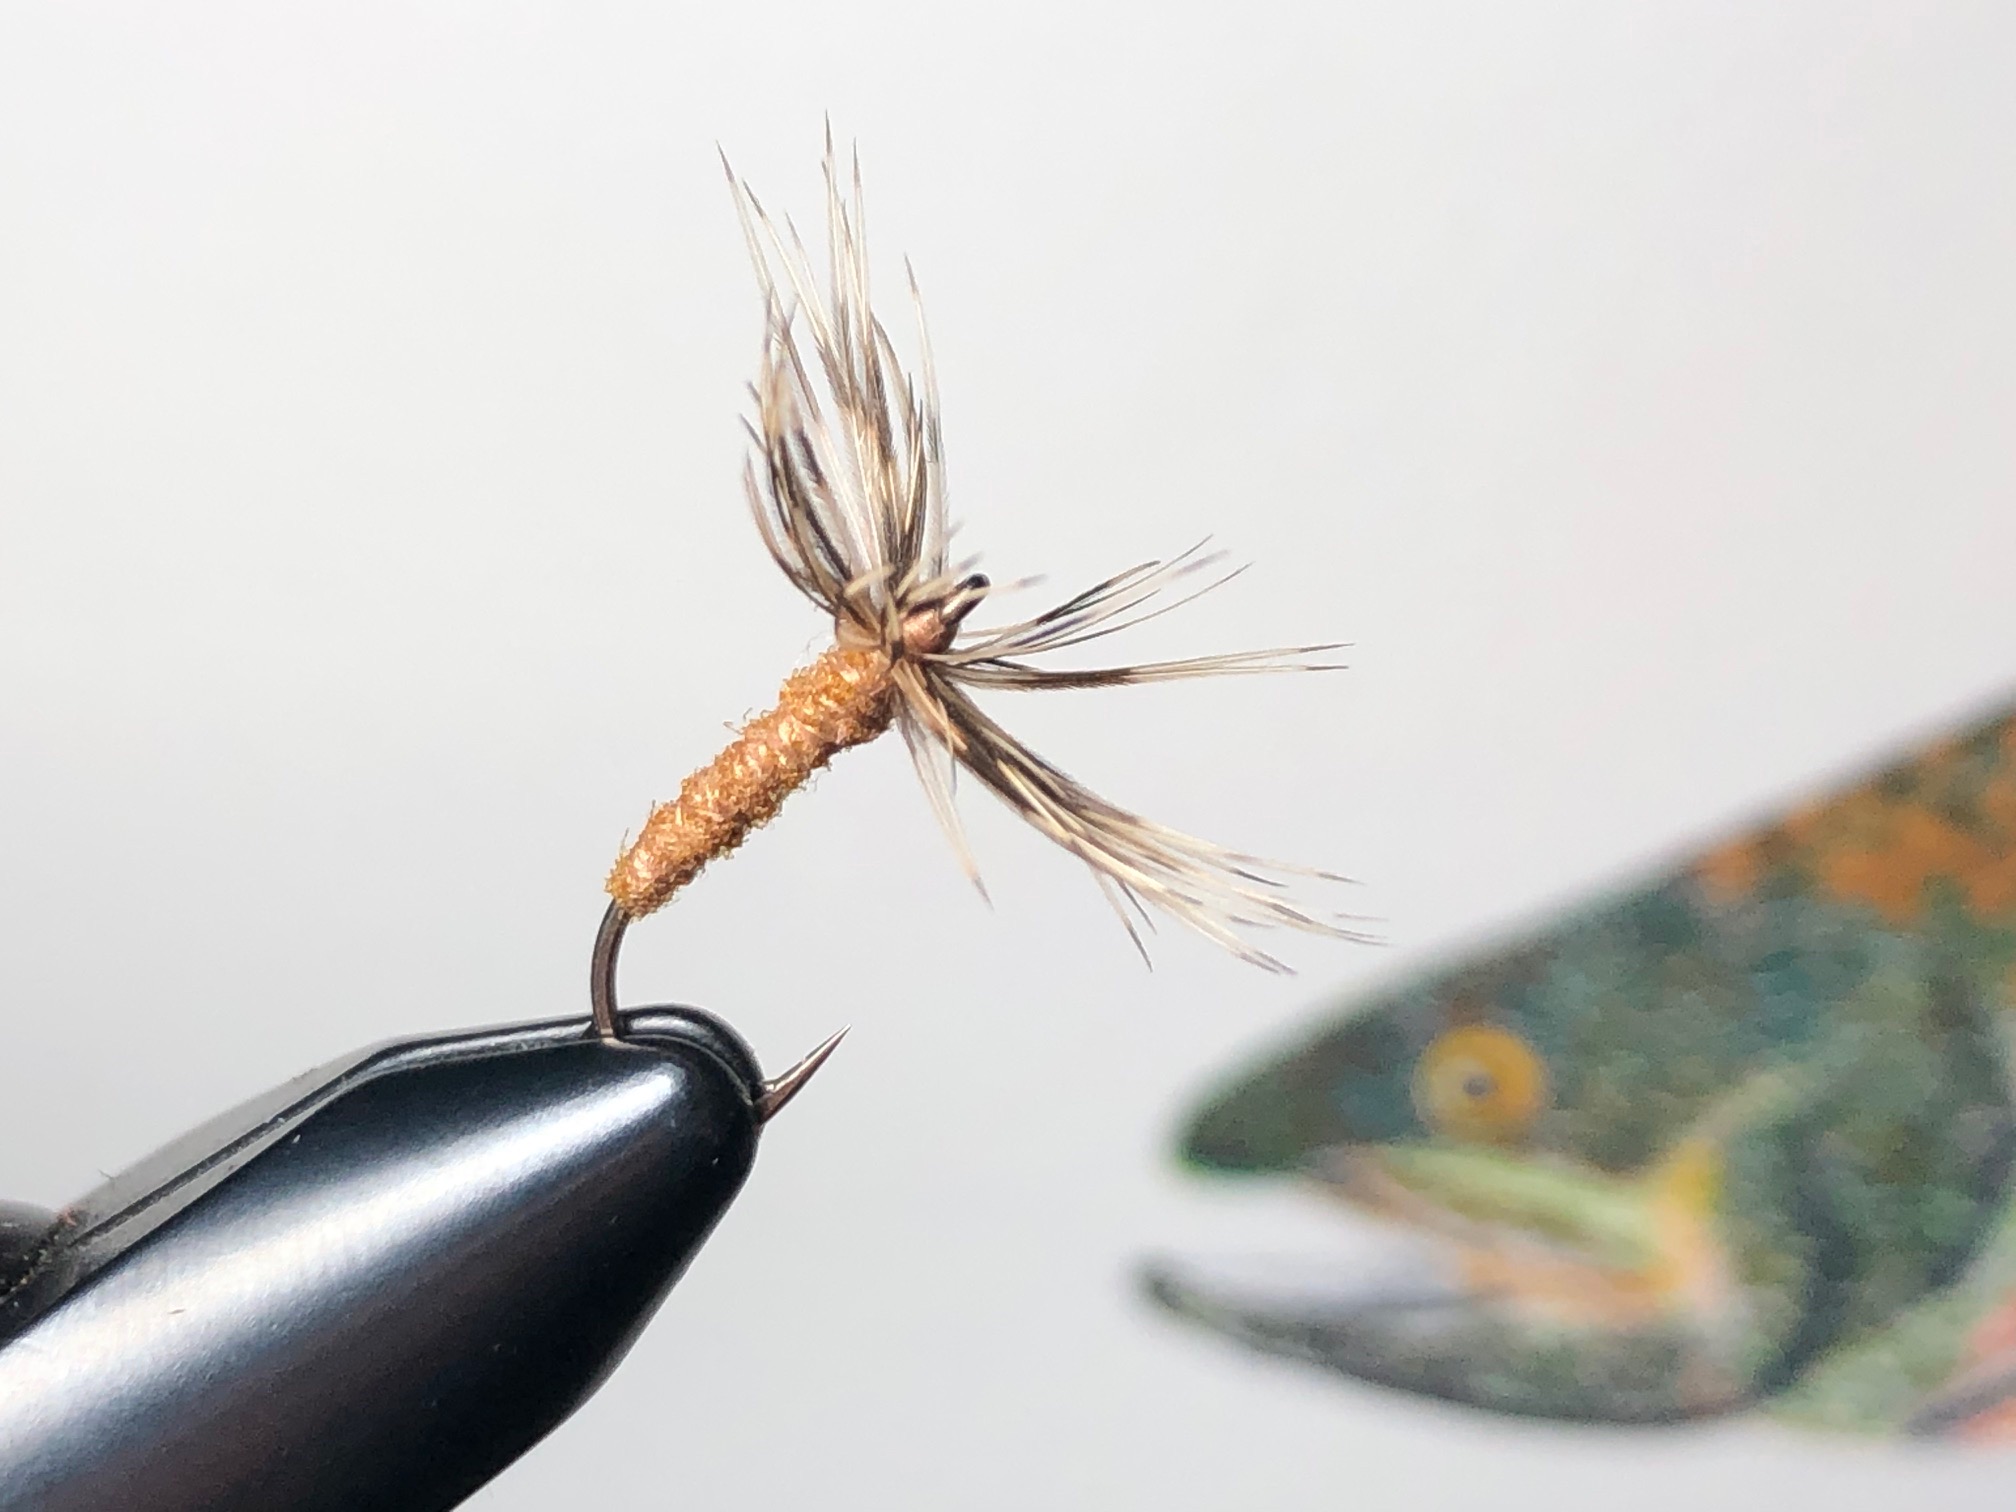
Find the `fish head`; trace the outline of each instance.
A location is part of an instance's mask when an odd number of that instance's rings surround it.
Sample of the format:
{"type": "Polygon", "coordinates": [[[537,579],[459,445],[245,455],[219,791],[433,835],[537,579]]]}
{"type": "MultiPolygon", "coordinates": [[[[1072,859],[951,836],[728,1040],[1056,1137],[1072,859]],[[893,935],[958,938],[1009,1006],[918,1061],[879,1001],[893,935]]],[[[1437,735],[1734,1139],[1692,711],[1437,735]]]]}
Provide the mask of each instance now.
{"type": "Polygon", "coordinates": [[[1146,1274],[1149,1293],[1176,1312],[1269,1352],[1296,1356],[1364,1380],[1503,1412],[1568,1420],[1669,1421],[1724,1413],[1779,1390],[1840,1337],[1923,1292],[1974,1242],[2007,1177],[2010,1146],[2005,1059],[1993,1011],[1953,975],[1941,947],[1787,895],[1727,906],[1682,878],[1587,912],[1532,939],[1385,991],[1211,1092],[1180,1136],[1183,1161],[1205,1175],[1282,1178],[1383,1222],[1412,1246],[1399,1282],[1338,1274],[1329,1286],[1273,1286],[1263,1273],[1160,1261],[1146,1274]]]}

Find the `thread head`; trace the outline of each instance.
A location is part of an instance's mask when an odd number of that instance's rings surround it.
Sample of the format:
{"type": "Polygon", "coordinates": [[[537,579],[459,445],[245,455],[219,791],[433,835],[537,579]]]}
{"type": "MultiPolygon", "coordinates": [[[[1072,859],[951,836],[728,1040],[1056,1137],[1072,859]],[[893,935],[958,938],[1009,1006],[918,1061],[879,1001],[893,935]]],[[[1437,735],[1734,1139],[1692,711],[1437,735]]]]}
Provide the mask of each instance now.
{"type": "Polygon", "coordinates": [[[941,597],[921,604],[907,611],[901,622],[899,646],[902,656],[925,657],[942,653],[950,648],[961,623],[985,597],[991,585],[985,574],[974,573],[960,580],[941,597]]]}

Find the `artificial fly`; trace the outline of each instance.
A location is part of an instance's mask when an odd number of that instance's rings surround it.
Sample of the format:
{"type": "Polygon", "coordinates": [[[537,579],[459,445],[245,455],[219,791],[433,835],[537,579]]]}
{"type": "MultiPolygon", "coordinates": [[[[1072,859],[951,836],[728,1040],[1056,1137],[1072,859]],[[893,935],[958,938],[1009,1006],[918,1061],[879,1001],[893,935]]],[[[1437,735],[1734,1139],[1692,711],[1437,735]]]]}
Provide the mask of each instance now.
{"type": "Polygon", "coordinates": [[[782,235],[744,182],[728,174],[763,296],[764,332],[744,486],[769,555],[799,592],[834,620],[834,645],[785,680],[774,708],[750,721],[713,761],[687,778],[675,799],[655,807],[607,877],[610,904],[595,943],[590,981],[595,1026],[606,1037],[620,1034],[613,988],[617,954],[626,926],[663,906],[710,861],[730,853],[836,754],[897,728],[908,747],[927,796],[970,881],[981,883],[953,806],[953,776],[962,769],[1043,834],[1087,864],[1145,958],[1139,928],[1157,908],[1247,961],[1275,971],[1287,969],[1240,932],[1279,926],[1332,937],[1355,938],[1341,919],[1314,915],[1292,900],[1291,878],[1342,879],[1241,854],[1158,825],[1100,798],[1022,744],[973,701],[975,691],[1098,688],[1236,673],[1328,669],[1317,645],[1080,670],[1040,668],[1030,660],[1099,640],[1168,611],[1235,576],[1225,572],[1170,600],[1169,590],[1214,570],[1222,558],[1198,550],[1125,570],[1026,620],[978,630],[966,623],[994,590],[987,577],[949,559],[937,388],[919,306],[920,376],[912,378],[870,306],[859,161],[843,194],[829,135],[824,164],[829,232],[828,280],[823,290],[788,221],[782,235]]]}

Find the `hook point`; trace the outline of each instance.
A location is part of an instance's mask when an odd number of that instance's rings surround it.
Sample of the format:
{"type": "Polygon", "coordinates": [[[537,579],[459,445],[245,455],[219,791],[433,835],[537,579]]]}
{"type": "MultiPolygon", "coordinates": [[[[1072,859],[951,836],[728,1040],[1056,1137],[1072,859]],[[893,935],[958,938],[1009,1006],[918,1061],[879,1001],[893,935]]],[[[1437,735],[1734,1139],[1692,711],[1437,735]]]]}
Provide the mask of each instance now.
{"type": "Polygon", "coordinates": [[[837,1047],[849,1030],[843,1027],[814,1049],[797,1064],[778,1076],[765,1082],[753,1106],[758,1126],[764,1125],[792,1100],[837,1047]]]}

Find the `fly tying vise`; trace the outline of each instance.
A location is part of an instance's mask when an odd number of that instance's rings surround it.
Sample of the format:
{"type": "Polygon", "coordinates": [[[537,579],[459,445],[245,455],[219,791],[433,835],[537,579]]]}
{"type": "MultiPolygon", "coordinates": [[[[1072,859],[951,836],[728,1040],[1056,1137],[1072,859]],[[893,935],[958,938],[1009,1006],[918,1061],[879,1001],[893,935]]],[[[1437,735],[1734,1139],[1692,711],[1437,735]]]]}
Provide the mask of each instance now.
{"type": "Polygon", "coordinates": [[[801,243],[780,233],[745,183],[728,173],[764,300],[764,332],[744,486],[769,554],[797,590],[834,620],[834,645],[784,681],[776,707],[750,721],[724,750],[653,811],[607,877],[610,903],[595,942],[590,975],[595,1026],[607,1037],[619,1035],[613,980],[622,934],[774,815],[786,798],[841,751],[897,729],[907,744],[927,796],[970,881],[981,883],[953,807],[952,776],[961,768],[1040,832],[1088,865],[1137,945],[1151,905],[1247,961],[1275,971],[1287,968],[1238,933],[1271,926],[1355,939],[1341,916],[1319,916],[1293,901],[1290,878],[1342,881],[1331,874],[1268,862],[1167,829],[1102,799],[1023,745],[972,700],[975,689],[1100,688],[1232,673],[1327,669],[1324,644],[1077,670],[1036,667],[1030,659],[1081,645],[1145,621],[1227,581],[1230,571],[1170,602],[1160,596],[1222,560],[1199,549],[1127,569],[1026,620],[975,631],[965,623],[994,590],[987,577],[949,560],[938,398],[919,310],[920,375],[913,380],[871,307],[859,164],[843,192],[829,134],[825,162],[830,266],[823,290],[801,243]]]}

